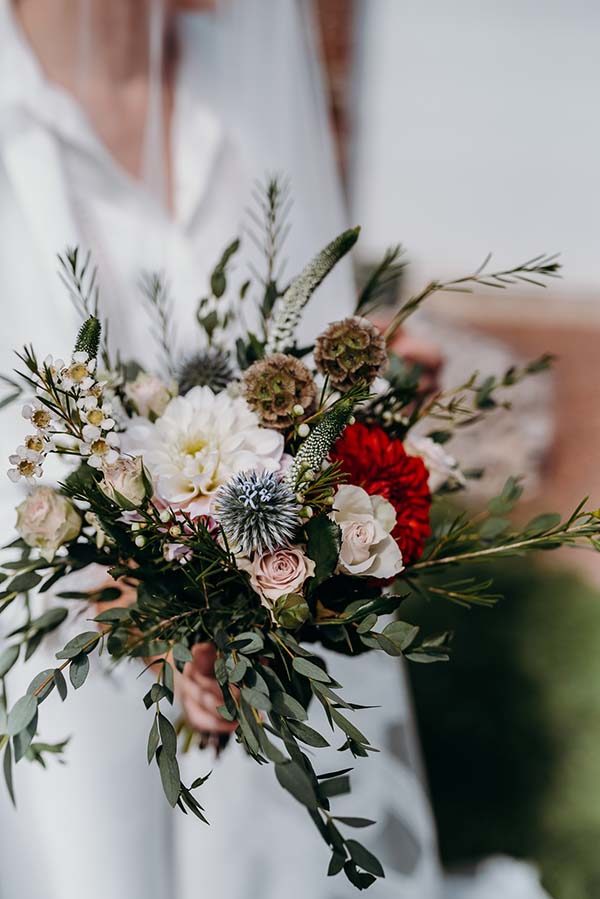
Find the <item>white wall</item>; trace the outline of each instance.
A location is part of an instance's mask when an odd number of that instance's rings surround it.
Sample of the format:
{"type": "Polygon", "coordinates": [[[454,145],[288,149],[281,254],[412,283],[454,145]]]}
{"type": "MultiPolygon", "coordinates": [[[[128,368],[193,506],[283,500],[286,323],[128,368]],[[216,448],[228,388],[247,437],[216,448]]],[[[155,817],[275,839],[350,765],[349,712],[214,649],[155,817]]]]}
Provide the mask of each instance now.
{"type": "Polygon", "coordinates": [[[539,252],[563,251],[566,269],[561,292],[600,292],[600,3],[585,0],[357,0],[359,63],[357,70],[354,163],[351,184],[354,220],[364,225],[362,248],[365,256],[378,255],[387,244],[402,241],[414,262],[412,278],[468,270],[490,250],[496,250],[498,263],[516,261],[539,252]]]}

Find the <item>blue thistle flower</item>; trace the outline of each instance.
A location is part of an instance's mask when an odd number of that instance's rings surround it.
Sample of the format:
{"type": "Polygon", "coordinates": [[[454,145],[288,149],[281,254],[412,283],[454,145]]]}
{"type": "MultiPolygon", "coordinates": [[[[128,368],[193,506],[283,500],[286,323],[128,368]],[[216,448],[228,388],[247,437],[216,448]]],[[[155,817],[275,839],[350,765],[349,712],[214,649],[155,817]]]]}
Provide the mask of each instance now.
{"type": "Polygon", "coordinates": [[[246,554],[256,551],[261,553],[274,551],[278,547],[288,545],[292,540],[300,524],[300,506],[290,486],[283,481],[277,472],[246,471],[237,474],[226,484],[219,489],[216,497],[215,510],[216,516],[231,544],[238,547],[246,554]]]}

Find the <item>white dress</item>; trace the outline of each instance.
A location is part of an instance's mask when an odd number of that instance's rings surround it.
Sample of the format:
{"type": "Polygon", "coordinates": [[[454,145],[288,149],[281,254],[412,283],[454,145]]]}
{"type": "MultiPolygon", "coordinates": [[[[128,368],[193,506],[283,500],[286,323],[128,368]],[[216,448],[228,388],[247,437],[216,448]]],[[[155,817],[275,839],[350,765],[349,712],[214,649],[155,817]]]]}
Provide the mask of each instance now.
{"type": "MultiPolygon", "coordinates": [[[[305,811],[280,789],[270,769],[258,767],[232,743],[217,764],[207,754],[192,753],[182,761],[185,778],[215,769],[200,798],[213,825],[209,828],[170,809],[163,798],[156,770],[146,766],[144,749],[150,722],[140,700],[148,684],[131,676],[104,676],[99,671],[62,706],[55,695],[43,707],[42,734],[49,742],[72,735],[65,768],[53,763],[47,772],[20,763],[15,776],[19,810],[16,814],[0,789],[0,899],[179,899],[280,899],[281,895],[315,899],[342,899],[356,893],[342,878],[326,879],[327,852],[305,811]]],[[[212,111],[193,100],[193,78],[184,63],[178,87],[174,126],[175,212],[169,218],[151,196],[116,165],[94,135],[75,101],[46,83],[15,28],[6,5],[0,0],[0,295],[3,326],[0,347],[0,371],[11,370],[11,349],[28,340],[43,354],[67,355],[78,320],[55,273],[54,255],[69,243],[91,247],[101,270],[104,309],[113,322],[113,332],[123,353],[153,363],[152,342],[135,286],[141,267],[167,267],[172,284],[182,345],[193,346],[192,316],[210,269],[240,224],[249,180],[249,174],[212,111]]],[[[340,812],[368,815],[379,822],[364,838],[383,860],[388,877],[370,890],[374,899],[438,899],[442,890],[432,819],[418,769],[409,701],[398,664],[382,655],[369,654],[356,661],[337,657],[331,664],[351,699],[367,705],[384,698],[387,707],[359,713],[358,722],[382,751],[367,761],[357,760],[353,796],[336,804],[340,812]]],[[[27,666],[11,674],[10,688],[13,701],[37,671],[53,663],[50,649],[38,652],[27,666]]],[[[14,410],[2,418],[0,453],[5,457],[19,441],[23,430],[14,410]]],[[[0,525],[4,534],[11,526],[18,493],[0,477],[0,525]]],[[[339,305],[318,304],[311,325],[314,330],[340,311],[339,305]]],[[[342,767],[347,761],[333,749],[321,757],[322,771],[342,767]]]]}

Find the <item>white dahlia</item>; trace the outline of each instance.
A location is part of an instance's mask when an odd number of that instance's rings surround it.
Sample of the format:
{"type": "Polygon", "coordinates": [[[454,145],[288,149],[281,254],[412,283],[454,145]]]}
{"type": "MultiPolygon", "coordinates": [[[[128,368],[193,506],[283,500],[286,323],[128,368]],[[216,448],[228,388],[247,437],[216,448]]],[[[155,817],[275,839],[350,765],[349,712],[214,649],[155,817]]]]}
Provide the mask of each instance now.
{"type": "Polygon", "coordinates": [[[194,387],[186,395],[172,399],[161,417],[153,423],[143,418],[136,419],[123,437],[123,451],[143,457],[144,465],[151,475],[158,499],[171,507],[185,509],[193,515],[208,514],[215,492],[235,474],[242,471],[279,471],[284,445],[283,436],[277,431],[260,427],[258,417],[251,411],[243,398],[232,398],[223,392],[216,396],[208,386],[194,387]]]}

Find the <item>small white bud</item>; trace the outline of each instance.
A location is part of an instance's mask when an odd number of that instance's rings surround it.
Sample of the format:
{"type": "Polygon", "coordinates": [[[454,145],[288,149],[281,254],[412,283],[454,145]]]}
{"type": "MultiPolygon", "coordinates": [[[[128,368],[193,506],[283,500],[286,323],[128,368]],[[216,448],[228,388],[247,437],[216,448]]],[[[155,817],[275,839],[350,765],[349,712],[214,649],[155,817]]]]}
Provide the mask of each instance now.
{"type": "Polygon", "coordinates": [[[303,423],[299,425],[298,429],[298,433],[300,437],[304,438],[308,436],[310,432],[309,424],[303,423]]]}
{"type": "Polygon", "coordinates": [[[171,519],[171,513],[169,509],[165,509],[160,512],[159,518],[162,523],[168,523],[171,519]]]}
{"type": "Polygon", "coordinates": [[[144,547],[146,543],[146,538],[142,535],[138,535],[135,539],[135,545],[140,548],[144,547]]]}
{"type": "Polygon", "coordinates": [[[293,414],[298,417],[303,415],[305,411],[303,406],[300,404],[295,404],[292,410],[293,414]]]}
{"type": "Polygon", "coordinates": [[[131,530],[132,532],[136,532],[140,530],[141,528],[141,523],[139,522],[133,522],[131,525],[131,530]]]}
{"type": "Polygon", "coordinates": [[[356,423],[356,419],[354,415],[353,415],[349,417],[348,422],[349,425],[352,425],[356,423]]]}
{"type": "Polygon", "coordinates": [[[178,537],[181,535],[182,531],[180,526],[178,525],[173,525],[169,530],[169,535],[172,537],[178,537]]]}

